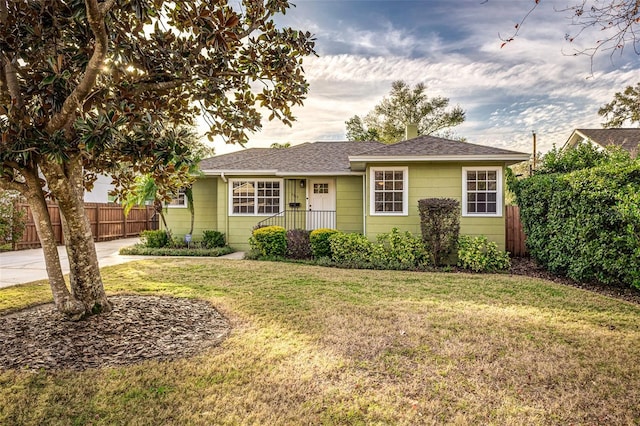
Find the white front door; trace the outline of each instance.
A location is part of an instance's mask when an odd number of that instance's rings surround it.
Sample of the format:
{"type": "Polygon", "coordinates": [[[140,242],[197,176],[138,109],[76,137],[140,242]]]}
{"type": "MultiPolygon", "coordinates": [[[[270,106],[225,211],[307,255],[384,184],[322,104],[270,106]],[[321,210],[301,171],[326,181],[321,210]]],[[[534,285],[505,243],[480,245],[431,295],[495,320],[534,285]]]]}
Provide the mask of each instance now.
{"type": "Polygon", "coordinates": [[[324,228],[336,229],[336,200],[335,183],[333,179],[310,179],[308,187],[308,202],[307,229],[311,230],[315,229],[324,228]]]}

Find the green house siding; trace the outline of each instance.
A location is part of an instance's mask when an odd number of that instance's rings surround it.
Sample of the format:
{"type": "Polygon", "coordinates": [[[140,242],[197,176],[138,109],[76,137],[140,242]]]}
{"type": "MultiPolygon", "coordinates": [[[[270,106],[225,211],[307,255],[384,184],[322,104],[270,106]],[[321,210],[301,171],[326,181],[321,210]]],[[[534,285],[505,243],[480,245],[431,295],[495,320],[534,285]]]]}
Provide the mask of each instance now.
{"type": "MultiPolygon", "coordinates": [[[[368,168],[366,181],[367,187],[366,194],[367,198],[366,213],[366,234],[368,238],[374,240],[378,234],[386,233],[395,227],[403,231],[408,231],[417,235],[421,234],[418,206],[418,200],[425,198],[452,198],[462,202],[462,167],[502,166],[502,164],[490,163],[480,165],[476,164],[451,163],[447,164],[439,163],[425,163],[421,164],[409,164],[408,169],[408,215],[372,215],[370,211],[370,190],[369,186],[371,167],[368,168]]],[[[492,241],[496,242],[503,251],[505,247],[505,222],[504,214],[499,217],[462,217],[460,233],[464,235],[485,235],[492,241]]],[[[406,167],[406,164],[384,164],[379,167],[406,167]]]]}
{"type": "Polygon", "coordinates": [[[355,233],[363,233],[363,176],[341,176],[336,178],[336,228],[344,232],[355,233]]]}
{"type": "MultiPolygon", "coordinates": [[[[193,183],[194,213],[194,219],[193,240],[201,240],[203,230],[216,230],[218,225],[216,211],[216,196],[217,188],[214,183],[216,179],[206,178],[202,178],[193,183]]],[[[189,232],[191,217],[189,209],[182,207],[167,207],[165,211],[167,223],[172,232],[174,237],[178,239],[183,239],[185,234],[189,232]]]]}

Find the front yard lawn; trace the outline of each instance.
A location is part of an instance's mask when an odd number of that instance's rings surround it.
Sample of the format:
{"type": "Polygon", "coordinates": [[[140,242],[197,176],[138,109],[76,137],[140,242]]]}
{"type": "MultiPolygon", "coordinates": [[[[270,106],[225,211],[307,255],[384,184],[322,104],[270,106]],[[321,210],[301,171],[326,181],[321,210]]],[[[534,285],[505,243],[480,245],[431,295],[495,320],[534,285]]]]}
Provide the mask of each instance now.
{"type": "MultiPolygon", "coordinates": [[[[31,372],[0,369],[0,424],[192,424],[196,425],[229,424],[291,425],[304,424],[498,424],[503,425],[560,424],[640,424],[640,306],[542,280],[505,275],[485,275],[336,269],[287,263],[177,258],[145,260],[102,269],[109,294],[165,295],[208,300],[232,323],[231,335],[219,345],[191,358],[113,368],[31,372]]],[[[0,290],[0,313],[50,299],[40,283],[0,290]]]]}

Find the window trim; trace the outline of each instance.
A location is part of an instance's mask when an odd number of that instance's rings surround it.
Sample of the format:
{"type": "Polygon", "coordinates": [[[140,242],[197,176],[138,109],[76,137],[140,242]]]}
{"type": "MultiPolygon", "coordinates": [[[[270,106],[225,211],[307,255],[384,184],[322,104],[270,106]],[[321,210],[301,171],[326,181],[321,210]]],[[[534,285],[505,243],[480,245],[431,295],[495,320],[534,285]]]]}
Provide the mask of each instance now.
{"type": "Polygon", "coordinates": [[[369,172],[369,184],[370,216],[408,216],[409,180],[408,173],[409,175],[409,170],[408,166],[389,166],[385,167],[370,167],[369,172]],[[403,208],[402,212],[377,212],[375,209],[375,172],[379,171],[403,171],[403,187],[402,191],[403,195],[403,208]]]}
{"type": "Polygon", "coordinates": [[[180,188],[177,192],[177,194],[173,197],[171,201],[165,204],[167,208],[176,208],[180,209],[189,207],[188,206],[188,201],[185,188],[180,188]],[[174,205],[174,201],[178,199],[181,193],[182,194],[183,194],[184,203],[179,203],[181,204],[175,203],[174,205]]]}
{"type": "Polygon", "coordinates": [[[284,179],[262,178],[229,178],[228,181],[228,215],[238,217],[268,217],[276,215],[284,210],[284,200],[285,196],[284,187],[284,179]],[[278,212],[276,213],[258,213],[257,204],[257,199],[258,195],[256,190],[254,197],[254,213],[234,213],[233,198],[233,184],[236,182],[252,182],[257,189],[258,182],[275,182],[279,183],[280,190],[278,212]]]}
{"type": "Polygon", "coordinates": [[[503,217],[503,167],[499,166],[471,166],[469,167],[462,167],[462,217],[503,217]],[[469,213],[467,210],[467,171],[496,171],[496,213],[469,213]]]}

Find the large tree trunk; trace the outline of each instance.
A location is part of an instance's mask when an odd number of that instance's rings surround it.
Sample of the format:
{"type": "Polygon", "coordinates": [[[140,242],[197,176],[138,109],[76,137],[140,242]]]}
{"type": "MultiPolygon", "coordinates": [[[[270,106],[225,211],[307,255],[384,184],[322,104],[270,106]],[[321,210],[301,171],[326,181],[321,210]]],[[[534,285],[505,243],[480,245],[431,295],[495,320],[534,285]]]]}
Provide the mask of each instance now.
{"type": "Polygon", "coordinates": [[[43,251],[47,273],[55,304],[57,310],[72,320],[78,320],[84,316],[85,312],[85,308],[83,304],[74,299],[65,283],[57,248],[57,244],[45,198],[36,173],[22,172],[26,180],[27,187],[26,191],[21,191],[29,203],[38,235],[43,251]]]}
{"type": "Polygon", "coordinates": [[[83,196],[84,192],[83,179],[83,171],[80,155],[69,159],[64,166],[57,164],[48,163],[42,165],[42,170],[47,180],[50,189],[58,203],[63,220],[63,228],[70,269],[70,280],[72,296],[84,305],[86,315],[97,314],[111,310],[112,306],[106,296],[101,276],[93,237],[89,220],[85,213],[83,196]]]}

